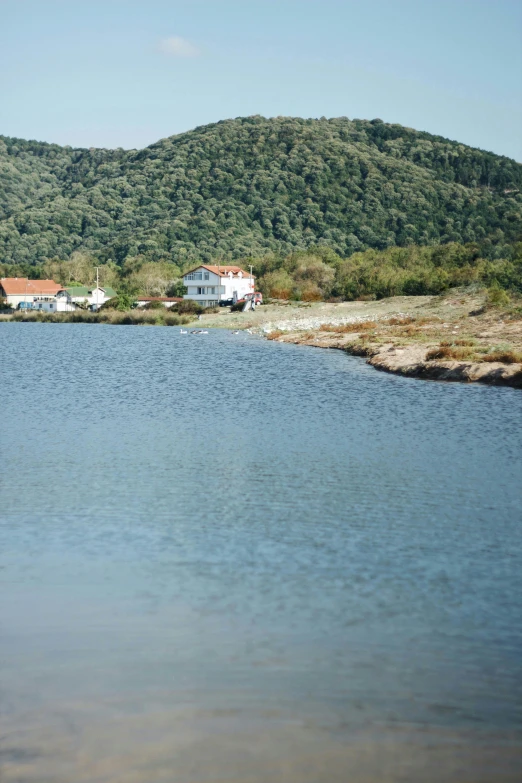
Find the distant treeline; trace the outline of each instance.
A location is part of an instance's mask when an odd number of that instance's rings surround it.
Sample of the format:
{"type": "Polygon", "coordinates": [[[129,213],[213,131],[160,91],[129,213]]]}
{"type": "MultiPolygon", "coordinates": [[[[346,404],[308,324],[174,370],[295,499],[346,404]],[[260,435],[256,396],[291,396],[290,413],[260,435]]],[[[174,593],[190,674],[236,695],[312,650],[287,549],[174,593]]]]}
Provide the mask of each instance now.
{"type": "MultiPolygon", "coordinates": [[[[241,260],[244,266],[253,264],[257,287],[267,297],[312,301],[328,299],[352,300],[362,297],[380,298],[397,295],[418,295],[439,294],[452,287],[476,284],[522,293],[522,242],[504,245],[504,257],[488,259],[478,243],[449,243],[445,245],[396,247],[358,252],[344,259],[328,247],[318,246],[284,255],[273,253],[241,260]]],[[[113,262],[99,265],[100,284],[113,286],[123,297],[131,298],[139,294],[150,296],[182,296],[185,292],[181,274],[191,266],[187,263],[184,269],[169,262],[149,262],[144,255],[127,259],[120,267],[113,262]]],[[[25,276],[52,278],[65,286],[77,284],[92,285],[96,278],[96,259],[84,253],[76,252],[67,260],[54,259],[36,266],[28,264],[0,264],[0,276],[25,276]]]]}
{"type": "MultiPolygon", "coordinates": [[[[376,120],[272,118],[250,117],[224,121],[162,140],[141,151],[78,149],[0,136],[0,262],[38,264],[69,257],[76,251],[84,252],[108,268],[114,264],[125,278],[125,267],[147,263],[174,264],[180,269],[197,262],[267,257],[269,262],[318,246],[344,259],[372,250],[386,253],[388,248],[457,243],[479,243],[483,258],[506,259],[511,244],[522,236],[522,166],[515,161],[436,136],[376,120]]],[[[383,255],[391,269],[402,268],[393,256],[383,255]]]]}
{"type": "Polygon", "coordinates": [[[385,250],[368,250],[343,259],[328,249],[318,247],[307,252],[298,252],[281,259],[275,256],[258,260],[255,269],[260,276],[259,285],[264,294],[275,297],[311,300],[334,298],[352,300],[361,297],[381,298],[399,295],[422,295],[439,294],[450,288],[476,283],[489,287],[498,287],[516,292],[522,292],[522,241],[505,249],[505,258],[491,260],[484,258],[478,245],[453,243],[428,247],[414,245],[403,248],[389,248],[385,250]]]}

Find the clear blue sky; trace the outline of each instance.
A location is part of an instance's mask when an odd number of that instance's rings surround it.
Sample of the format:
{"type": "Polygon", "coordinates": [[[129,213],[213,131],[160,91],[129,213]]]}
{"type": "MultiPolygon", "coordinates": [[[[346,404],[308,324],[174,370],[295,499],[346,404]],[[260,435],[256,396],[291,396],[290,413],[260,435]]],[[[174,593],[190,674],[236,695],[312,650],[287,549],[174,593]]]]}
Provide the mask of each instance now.
{"type": "Polygon", "coordinates": [[[142,147],[164,137],[225,118],[255,114],[278,116],[376,118],[428,131],[522,160],[522,2],[513,0],[183,0],[0,0],[0,133],[76,146],[142,147]]]}

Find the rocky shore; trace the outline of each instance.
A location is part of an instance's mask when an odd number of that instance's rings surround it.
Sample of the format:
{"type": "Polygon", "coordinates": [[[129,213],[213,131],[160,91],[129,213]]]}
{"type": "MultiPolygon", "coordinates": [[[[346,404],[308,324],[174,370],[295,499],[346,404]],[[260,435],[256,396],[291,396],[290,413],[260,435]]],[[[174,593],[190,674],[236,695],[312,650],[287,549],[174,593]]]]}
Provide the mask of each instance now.
{"type": "Polygon", "coordinates": [[[358,341],[348,342],[330,337],[326,339],[320,335],[288,333],[271,339],[316,347],[341,349],[352,355],[367,357],[368,364],[379,370],[406,376],[435,380],[484,383],[522,388],[522,364],[497,361],[480,362],[456,360],[427,359],[430,348],[414,345],[400,346],[392,343],[376,344],[365,344],[358,341]]]}
{"type": "Polygon", "coordinates": [[[522,388],[522,308],[513,304],[502,308],[491,306],[484,291],[452,290],[443,296],[399,297],[367,302],[325,303],[274,303],[260,308],[254,313],[223,314],[210,320],[207,325],[234,328],[248,328],[273,340],[316,347],[343,350],[350,354],[366,357],[369,364],[379,370],[423,379],[494,384],[522,388]]]}

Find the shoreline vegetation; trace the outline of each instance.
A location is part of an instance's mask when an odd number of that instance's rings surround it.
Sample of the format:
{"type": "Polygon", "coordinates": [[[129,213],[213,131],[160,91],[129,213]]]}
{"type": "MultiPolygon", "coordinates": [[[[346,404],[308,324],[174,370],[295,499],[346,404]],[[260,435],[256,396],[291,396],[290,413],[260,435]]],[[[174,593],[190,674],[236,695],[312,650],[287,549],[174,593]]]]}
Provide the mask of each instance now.
{"type": "Polygon", "coordinates": [[[375,369],[422,379],[484,383],[522,388],[522,303],[519,298],[510,298],[495,290],[472,287],[453,289],[439,296],[399,296],[370,301],[338,302],[297,302],[274,300],[252,312],[232,312],[228,309],[206,313],[197,322],[190,314],[179,315],[164,309],[119,311],[107,309],[97,313],[86,311],[53,314],[16,312],[0,315],[0,323],[5,321],[172,326],[191,325],[236,330],[249,330],[270,340],[322,348],[343,350],[349,354],[364,357],[375,369]]]}
{"type": "Polygon", "coordinates": [[[161,310],[155,309],[154,310],[136,309],[125,311],[112,310],[108,309],[95,312],[80,309],[70,312],[47,313],[40,311],[17,311],[0,313],[0,323],[12,321],[21,322],[66,323],[79,323],[125,325],[180,326],[191,322],[192,317],[169,312],[165,307],[161,310]]]}

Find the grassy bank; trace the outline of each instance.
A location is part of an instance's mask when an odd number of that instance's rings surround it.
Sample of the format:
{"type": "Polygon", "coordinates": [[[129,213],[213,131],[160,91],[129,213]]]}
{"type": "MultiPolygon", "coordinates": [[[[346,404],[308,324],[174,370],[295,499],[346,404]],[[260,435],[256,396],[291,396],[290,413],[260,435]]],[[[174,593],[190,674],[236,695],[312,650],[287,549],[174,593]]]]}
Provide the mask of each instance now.
{"type": "Polygon", "coordinates": [[[191,317],[176,314],[165,310],[151,310],[147,311],[139,310],[133,310],[122,312],[110,310],[95,312],[79,310],[73,312],[63,313],[26,312],[16,311],[11,314],[0,314],[0,322],[5,321],[57,323],[97,323],[119,325],[144,325],[167,326],[177,326],[190,323],[191,317]]]}

